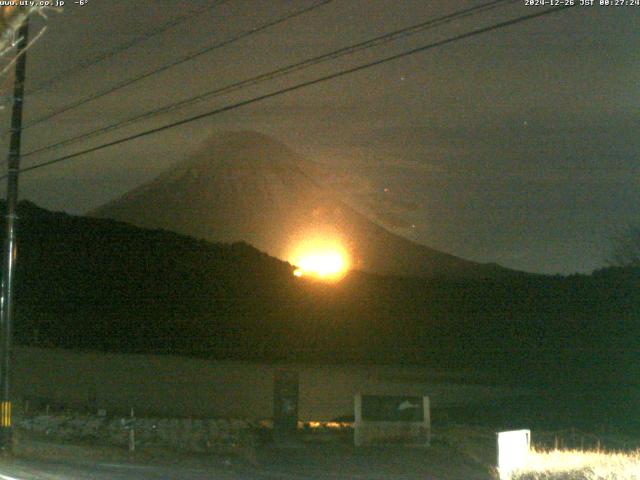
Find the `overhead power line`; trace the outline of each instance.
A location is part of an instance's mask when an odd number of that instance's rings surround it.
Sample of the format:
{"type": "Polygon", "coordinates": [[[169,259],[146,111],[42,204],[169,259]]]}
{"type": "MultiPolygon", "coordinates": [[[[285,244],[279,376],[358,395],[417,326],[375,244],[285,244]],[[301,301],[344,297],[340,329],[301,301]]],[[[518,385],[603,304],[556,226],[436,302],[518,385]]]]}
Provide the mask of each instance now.
{"type": "Polygon", "coordinates": [[[129,118],[104,127],[100,127],[91,131],[45,146],[29,151],[22,156],[26,157],[73,144],[85,139],[119,129],[129,125],[197,103],[252,86],[306,69],[312,66],[384,44],[470,16],[473,16],[505,4],[514,3],[520,0],[494,0],[483,4],[449,14],[385,34],[345,47],[276,69],[253,77],[202,93],[196,96],[155,109],[129,118]]]}
{"type": "Polygon", "coordinates": [[[94,93],[82,99],[72,102],[57,110],[25,124],[23,130],[39,124],[74,109],[136,83],[140,81],[158,74],[217,49],[221,48],[280,24],[321,7],[334,1],[335,0],[322,0],[304,8],[293,11],[274,20],[242,32],[232,37],[214,44],[182,57],[176,60],[133,78],[125,80],[115,85],[94,93]]]}
{"type": "Polygon", "coordinates": [[[26,91],[27,95],[31,95],[35,93],[49,88],[60,81],[64,80],[77,73],[134,47],[153,37],[162,33],[209,10],[216,8],[232,0],[218,0],[213,3],[195,10],[189,14],[180,16],[169,21],[147,32],[132,39],[131,40],[108,51],[97,55],[90,59],[79,63],[26,91]]]}
{"type": "Polygon", "coordinates": [[[245,106],[331,80],[418,53],[433,49],[465,39],[493,31],[558,12],[563,11],[574,6],[561,6],[518,17],[457,35],[380,59],[311,80],[303,82],[246,100],[190,117],[142,132],[128,136],[93,147],[21,169],[20,172],[27,172],[39,169],[117,145],[193,122],[245,106]]]}

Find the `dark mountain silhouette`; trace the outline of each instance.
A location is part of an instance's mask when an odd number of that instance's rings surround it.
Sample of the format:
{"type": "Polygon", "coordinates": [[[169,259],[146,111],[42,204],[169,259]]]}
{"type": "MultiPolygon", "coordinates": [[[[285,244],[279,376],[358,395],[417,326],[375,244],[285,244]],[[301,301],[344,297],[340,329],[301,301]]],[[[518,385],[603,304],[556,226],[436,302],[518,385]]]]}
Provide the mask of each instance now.
{"type": "Polygon", "coordinates": [[[520,385],[542,386],[560,416],[575,411],[577,400],[597,420],[602,420],[605,411],[628,424],[640,382],[636,358],[640,343],[640,269],[612,268],[587,276],[555,277],[517,276],[494,279],[436,279],[389,277],[352,271],[339,283],[327,284],[293,276],[293,267],[242,243],[228,244],[212,243],[161,230],[147,230],[112,220],[79,217],[45,211],[25,201],[19,207],[15,337],[18,344],[116,352],[178,354],[204,357],[264,361],[388,363],[412,363],[448,369],[469,368],[494,376],[496,381],[520,385]],[[559,410],[560,400],[568,409],[559,410]]]}
{"type": "Polygon", "coordinates": [[[19,208],[18,305],[22,319],[16,328],[25,342],[36,338],[60,346],[128,351],[182,352],[204,356],[264,359],[290,358],[428,362],[445,359],[447,363],[493,364],[501,357],[531,359],[537,364],[561,352],[585,348],[627,348],[640,338],[640,292],[637,288],[639,269],[608,269],[587,277],[508,277],[500,279],[431,279],[392,277],[353,272],[334,285],[293,277],[293,266],[269,256],[244,243],[226,244],[208,242],[161,230],[148,230],[111,220],[85,218],[49,212],[24,201],[19,208]]]}
{"type": "Polygon", "coordinates": [[[147,228],[160,228],[211,241],[233,242],[244,241],[280,259],[288,260],[292,248],[303,239],[317,235],[338,238],[351,255],[353,268],[376,273],[409,276],[491,277],[515,273],[507,269],[491,264],[479,264],[437,251],[394,234],[374,223],[341,201],[336,194],[324,188],[308,174],[316,167],[281,143],[259,133],[244,131],[212,137],[196,154],[158,178],[89,213],[93,217],[116,219],[147,228]]]}

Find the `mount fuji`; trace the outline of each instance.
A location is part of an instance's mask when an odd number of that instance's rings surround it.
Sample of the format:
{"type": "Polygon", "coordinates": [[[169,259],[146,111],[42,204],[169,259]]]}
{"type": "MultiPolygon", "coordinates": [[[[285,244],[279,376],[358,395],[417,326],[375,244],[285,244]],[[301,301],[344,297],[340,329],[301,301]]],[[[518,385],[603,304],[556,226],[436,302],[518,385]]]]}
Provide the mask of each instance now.
{"type": "Polygon", "coordinates": [[[153,180],[90,212],[88,216],[124,221],[140,227],[168,230],[211,241],[226,242],[244,241],[273,256],[290,262],[290,252],[298,243],[311,236],[329,237],[338,241],[351,257],[351,268],[379,274],[403,276],[476,278],[510,275],[517,272],[496,265],[472,262],[416,243],[391,232],[367,218],[343,201],[336,192],[316,181],[310,174],[317,166],[280,142],[258,132],[242,131],[213,136],[194,154],[153,180]]]}

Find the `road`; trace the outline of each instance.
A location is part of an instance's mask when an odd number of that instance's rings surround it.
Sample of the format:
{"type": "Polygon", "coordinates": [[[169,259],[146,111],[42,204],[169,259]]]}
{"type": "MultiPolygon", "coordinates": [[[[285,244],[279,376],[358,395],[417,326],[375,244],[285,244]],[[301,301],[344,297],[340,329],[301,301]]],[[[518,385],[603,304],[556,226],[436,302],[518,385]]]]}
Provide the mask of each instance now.
{"type": "Polygon", "coordinates": [[[42,459],[21,458],[0,460],[0,480],[269,480],[274,479],[291,480],[487,480],[491,478],[486,469],[446,448],[432,448],[425,450],[379,448],[365,450],[333,445],[321,445],[296,449],[263,449],[253,463],[229,458],[187,458],[107,461],[84,458],[42,459]]]}
{"type": "Polygon", "coordinates": [[[159,465],[148,465],[122,462],[116,463],[91,463],[64,461],[37,461],[20,459],[20,460],[5,460],[0,466],[0,480],[121,480],[174,480],[233,480],[241,478],[254,479],[267,478],[269,477],[241,476],[237,472],[226,469],[222,465],[218,469],[198,467],[159,465]]]}
{"type": "Polygon", "coordinates": [[[436,480],[436,477],[426,477],[422,475],[394,475],[374,473],[368,474],[345,474],[316,471],[308,474],[272,469],[234,468],[206,468],[200,467],[139,465],[124,463],[100,463],[93,465],[48,461],[31,461],[19,460],[0,466],[0,480],[138,480],[264,480],[271,479],[294,480],[306,480],[310,479],[327,480],[333,479],[340,480],[352,479],[391,480],[436,480]]]}

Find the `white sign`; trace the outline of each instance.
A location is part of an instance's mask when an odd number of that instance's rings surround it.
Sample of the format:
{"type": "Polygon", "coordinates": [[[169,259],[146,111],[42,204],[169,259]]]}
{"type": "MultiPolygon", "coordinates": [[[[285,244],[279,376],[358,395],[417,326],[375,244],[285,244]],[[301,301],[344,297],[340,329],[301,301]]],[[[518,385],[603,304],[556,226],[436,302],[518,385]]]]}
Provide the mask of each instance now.
{"type": "Polygon", "coordinates": [[[501,480],[508,480],[513,471],[525,466],[530,449],[530,441],[531,437],[530,430],[517,430],[513,431],[500,432],[497,434],[498,452],[498,469],[501,480]]]}

